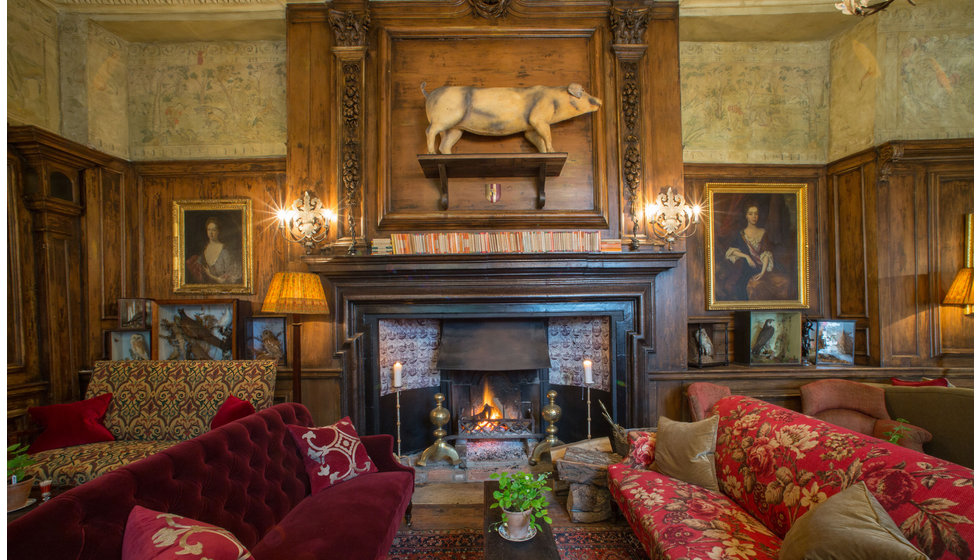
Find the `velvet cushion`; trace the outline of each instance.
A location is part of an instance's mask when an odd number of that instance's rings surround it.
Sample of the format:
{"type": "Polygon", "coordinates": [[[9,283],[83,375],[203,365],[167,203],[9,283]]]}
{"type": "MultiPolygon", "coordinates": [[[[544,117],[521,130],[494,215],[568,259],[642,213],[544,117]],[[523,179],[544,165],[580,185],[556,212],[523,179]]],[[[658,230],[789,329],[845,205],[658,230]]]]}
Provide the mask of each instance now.
{"type": "Polygon", "coordinates": [[[303,458],[305,467],[311,483],[311,493],[315,493],[341,482],[351,479],[363,473],[377,472],[377,468],[371,460],[356,431],[349,418],[345,417],[333,425],[315,428],[291,425],[287,426],[303,458]]]}
{"type": "Polygon", "coordinates": [[[233,395],[229,395],[216,413],[210,424],[210,429],[214,429],[219,427],[232,421],[237,420],[255,412],[254,406],[249,402],[239,398],[233,395]]]}
{"type": "Polygon", "coordinates": [[[950,386],[949,381],[945,378],[926,379],[919,381],[905,381],[891,376],[890,380],[892,386],[910,386],[914,387],[929,386],[942,386],[946,387],[950,386]]]}
{"type": "Polygon", "coordinates": [[[177,515],[155,511],[136,505],[129,515],[123,535],[121,560],[242,560],[251,559],[252,555],[229,531],[213,525],[177,515]]]}
{"type": "Polygon", "coordinates": [[[794,523],[781,544],[779,560],[866,560],[879,559],[900,560],[928,560],[926,556],[909,542],[882,506],[869,491],[865,483],[860,481],[811,509],[794,523]]]}
{"type": "Polygon", "coordinates": [[[718,421],[717,415],[700,421],[688,423],[675,421],[665,417],[659,418],[654,456],[657,471],[672,477],[715,491],[719,490],[715,473],[715,449],[718,421]]]}
{"type": "Polygon", "coordinates": [[[76,402],[28,408],[29,415],[45,429],[30,446],[29,453],[35,453],[52,449],[106,441],[113,441],[115,438],[103,424],[103,419],[112,397],[111,392],[88,399],[76,402]]]}

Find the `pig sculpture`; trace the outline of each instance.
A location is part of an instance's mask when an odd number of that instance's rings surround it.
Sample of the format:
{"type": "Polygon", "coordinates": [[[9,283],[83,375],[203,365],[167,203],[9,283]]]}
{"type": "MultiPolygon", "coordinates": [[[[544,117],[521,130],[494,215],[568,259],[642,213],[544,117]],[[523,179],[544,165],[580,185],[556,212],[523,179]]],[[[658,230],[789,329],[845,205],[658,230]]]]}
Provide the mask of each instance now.
{"type": "Polygon", "coordinates": [[[449,155],[464,131],[482,135],[501,136],[524,132],[526,138],[542,153],[553,152],[550,124],[595,111],[602,105],[600,100],[587,94],[581,85],[573,83],[565,87],[540,86],[483,88],[468,86],[443,86],[426,94],[424,81],[421,85],[422,93],[426,100],[425,108],[429,124],[426,135],[428,153],[434,154],[436,135],[442,134],[439,152],[449,155]]]}

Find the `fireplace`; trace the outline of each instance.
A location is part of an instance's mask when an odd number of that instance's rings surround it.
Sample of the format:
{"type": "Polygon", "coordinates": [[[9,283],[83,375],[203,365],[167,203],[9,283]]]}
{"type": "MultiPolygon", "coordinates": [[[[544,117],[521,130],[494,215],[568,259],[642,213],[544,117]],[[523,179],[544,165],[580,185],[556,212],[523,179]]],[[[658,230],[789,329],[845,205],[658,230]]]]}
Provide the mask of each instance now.
{"type": "Polygon", "coordinates": [[[455,436],[464,442],[470,439],[514,439],[538,437],[536,419],[540,408],[538,372],[458,372],[452,376],[453,388],[450,400],[457,404],[453,412],[456,419],[455,436]]]}
{"type": "MultiPolygon", "coordinates": [[[[368,256],[303,258],[324,279],[334,318],[334,337],[328,341],[338,360],[337,388],[341,399],[340,416],[350,416],[360,432],[396,434],[395,396],[390,386],[390,368],[393,361],[405,358],[405,388],[399,393],[403,450],[422,450],[433,442],[433,428],[428,418],[437,392],[454,401],[454,382],[435,366],[440,331],[443,321],[501,319],[536,319],[559,322],[572,318],[586,318],[608,326],[607,390],[592,389],[592,407],[601,399],[619,425],[647,425],[646,371],[661,361],[672,363],[677,350],[668,346],[658,347],[657,340],[684,326],[671,323],[656,304],[658,275],[678,265],[682,253],[630,253],[589,254],[368,256]],[[381,338],[387,321],[408,321],[419,334],[415,340],[394,340],[399,354],[384,356],[381,338]]],[[[558,436],[566,442],[585,438],[586,433],[584,388],[573,385],[547,381],[547,387],[559,393],[555,403],[562,407],[558,436]]],[[[531,396],[523,397],[513,420],[524,420],[527,400],[530,404],[534,433],[542,432],[540,408],[544,402],[539,382],[549,378],[549,370],[530,369],[538,374],[539,388],[531,396]]],[[[488,375],[478,367],[465,372],[472,377],[468,390],[482,395],[481,376],[488,375]]],[[[447,432],[459,432],[459,416],[454,402],[447,432]]],[[[601,437],[605,423],[596,414],[592,423],[593,437],[601,437]]],[[[491,376],[513,375],[525,370],[512,368],[509,373],[493,372],[491,376]]],[[[470,447],[495,440],[470,438],[470,447]]],[[[472,405],[467,416],[475,416],[472,405]]],[[[517,444],[520,440],[498,440],[517,444]]]]}

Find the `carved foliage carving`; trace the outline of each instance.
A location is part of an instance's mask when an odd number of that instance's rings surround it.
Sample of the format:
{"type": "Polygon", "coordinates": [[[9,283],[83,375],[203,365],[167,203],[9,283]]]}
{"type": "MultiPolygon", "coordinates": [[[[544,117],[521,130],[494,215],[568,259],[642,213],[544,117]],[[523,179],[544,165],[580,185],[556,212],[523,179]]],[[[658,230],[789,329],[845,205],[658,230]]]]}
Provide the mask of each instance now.
{"type": "Polygon", "coordinates": [[[468,0],[471,6],[473,13],[488,19],[493,19],[503,17],[507,12],[510,0],[468,0]]]}
{"type": "Polygon", "coordinates": [[[342,64],[343,88],[341,106],[343,129],[341,180],[343,188],[343,202],[347,219],[346,233],[353,239],[356,232],[355,207],[359,204],[361,171],[360,159],[361,97],[361,61],[349,61],[342,64]]]}
{"type": "Polygon", "coordinates": [[[644,35],[652,12],[645,8],[641,9],[631,8],[612,8],[610,12],[610,23],[613,34],[613,40],[614,44],[642,44],[644,35]]]}
{"type": "Polygon", "coordinates": [[[343,46],[364,46],[367,42],[367,34],[370,23],[370,15],[367,13],[359,13],[351,11],[342,12],[338,10],[329,10],[329,21],[334,34],[335,44],[343,46]]]}
{"type": "Polygon", "coordinates": [[[621,94],[622,120],[624,127],[622,132],[623,142],[623,170],[624,192],[632,225],[632,235],[635,243],[638,226],[636,207],[637,191],[640,183],[642,162],[639,147],[639,111],[640,105],[638,76],[639,68],[637,62],[627,61],[620,61],[622,79],[621,94]]]}

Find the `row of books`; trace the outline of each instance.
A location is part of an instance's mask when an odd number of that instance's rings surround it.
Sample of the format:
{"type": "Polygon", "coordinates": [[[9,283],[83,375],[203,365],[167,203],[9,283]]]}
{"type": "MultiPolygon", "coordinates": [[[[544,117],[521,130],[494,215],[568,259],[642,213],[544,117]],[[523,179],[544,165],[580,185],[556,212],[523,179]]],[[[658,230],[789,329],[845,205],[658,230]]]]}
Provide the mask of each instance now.
{"type": "Polygon", "coordinates": [[[411,233],[391,234],[390,245],[376,242],[372,244],[372,254],[456,254],[479,253],[538,253],[561,252],[599,252],[603,249],[599,231],[506,231],[504,232],[487,232],[411,233]]]}

